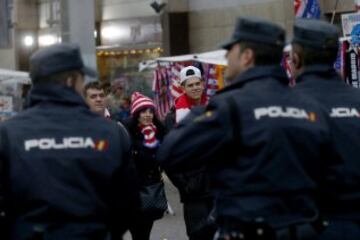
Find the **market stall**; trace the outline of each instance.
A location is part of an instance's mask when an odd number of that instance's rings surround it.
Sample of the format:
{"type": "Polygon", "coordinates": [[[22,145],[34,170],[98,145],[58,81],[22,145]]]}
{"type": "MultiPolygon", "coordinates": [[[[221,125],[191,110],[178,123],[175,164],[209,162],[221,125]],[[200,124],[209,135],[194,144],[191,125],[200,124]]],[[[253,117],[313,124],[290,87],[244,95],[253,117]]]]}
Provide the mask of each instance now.
{"type": "Polygon", "coordinates": [[[23,109],[24,98],[25,92],[29,87],[31,83],[29,75],[27,72],[16,71],[4,69],[0,69],[0,121],[8,118],[14,115],[23,109]]]}
{"type": "Polygon", "coordinates": [[[158,113],[160,118],[164,118],[167,113],[173,105],[176,98],[180,96],[182,92],[179,82],[179,74],[181,69],[186,66],[192,65],[197,67],[202,70],[207,95],[210,96],[214,95],[216,91],[224,87],[224,72],[226,64],[225,50],[218,50],[204,53],[183,55],[171,57],[162,57],[140,63],[139,66],[139,71],[143,71],[147,69],[152,69],[154,73],[153,85],[154,99],[158,107],[158,113]]]}
{"type": "Polygon", "coordinates": [[[343,37],[339,39],[340,43],[338,58],[335,64],[335,67],[342,76],[346,83],[356,88],[360,88],[360,60],[359,56],[360,52],[360,13],[351,13],[349,14],[342,14],[341,18],[342,20],[342,25],[343,37]]]}

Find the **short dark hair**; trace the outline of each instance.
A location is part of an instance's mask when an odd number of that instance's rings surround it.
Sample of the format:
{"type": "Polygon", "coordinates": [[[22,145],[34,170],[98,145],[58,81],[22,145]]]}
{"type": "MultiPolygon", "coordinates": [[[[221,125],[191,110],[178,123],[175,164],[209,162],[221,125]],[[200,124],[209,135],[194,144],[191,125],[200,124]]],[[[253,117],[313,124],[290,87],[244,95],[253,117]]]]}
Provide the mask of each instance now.
{"type": "Polygon", "coordinates": [[[298,54],[301,60],[303,65],[305,66],[317,64],[325,64],[329,65],[333,64],[336,60],[337,56],[338,53],[336,49],[325,49],[323,50],[319,49],[315,49],[308,47],[302,46],[296,43],[292,43],[292,50],[293,52],[298,54]]]}
{"type": "Polygon", "coordinates": [[[83,94],[86,98],[87,94],[87,90],[90,89],[104,90],[103,86],[100,82],[96,81],[92,81],[94,82],[90,82],[85,85],[83,90],[83,94]]]}
{"type": "Polygon", "coordinates": [[[100,84],[102,87],[106,95],[108,95],[111,91],[111,85],[109,81],[101,81],[101,84],[100,84]]]}
{"type": "Polygon", "coordinates": [[[271,65],[280,64],[283,54],[283,50],[282,46],[277,46],[259,43],[243,41],[239,41],[241,42],[237,42],[240,44],[241,52],[242,52],[246,49],[250,49],[254,52],[255,56],[255,64],[258,65],[271,65]]]}
{"type": "Polygon", "coordinates": [[[79,76],[77,75],[83,75],[83,73],[79,70],[68,70],[70,71],[66,71],[52,74],[47,76],[41,77],[37,77],[32,79],[33,84],[41,84],[50,83],[65,84],[67,79],[70,78],[75,79],[79,76]]]}

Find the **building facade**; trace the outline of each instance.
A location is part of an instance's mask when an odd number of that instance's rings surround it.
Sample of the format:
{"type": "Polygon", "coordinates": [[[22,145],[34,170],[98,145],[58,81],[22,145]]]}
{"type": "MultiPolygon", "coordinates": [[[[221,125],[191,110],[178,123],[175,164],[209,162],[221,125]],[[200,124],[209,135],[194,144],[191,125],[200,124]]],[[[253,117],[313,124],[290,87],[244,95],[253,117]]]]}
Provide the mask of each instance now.
{"type": "MultiPolygon", "coordinates": [[[[97,46],[97,56],[118,56],[117,61],[124,65],[128,64],[129,60],[121,61],[119,56],[127,55],[141,59],[151,58],[160,55],[175,55],[207,51],[217,49],[221,43],[231,35],[237,16],[259,16],[273,21],[285,27],[290,36],[294,17],[293,1],[286,0],[148,0],[92,0],[86,2],[94,4],[94,23],[88,24],[87,32],[93,26],[91,33],[97,46]]],[[[64,23],[67,14],[62,3],[67,1],[53,0],[0,0],[1,5],[6,3],[9,7],[11,24],[8,32],[11,40],[10,44],[6,46],[0,45],[0,68],[27,70],[28,66],[27,58],[36,48],[67,39],[70,31],[64,23]]],[[[340,14],[354,11],[354,0],[341,0],[336,7],[334,22],[340,25],[340,14]]],[[[323,18],[330,21],[337,1],[333,0],[319,0],[323,18]]],[[[91,19],[84,16],[93,14],[79,9],[78,17],[71,19],[70,25],[77,21],[91,19]]],[[[5,28],[0,23],[0,28],[5,28]]],[[[85,31],[85,29],[76,31],[85,31]]]]}

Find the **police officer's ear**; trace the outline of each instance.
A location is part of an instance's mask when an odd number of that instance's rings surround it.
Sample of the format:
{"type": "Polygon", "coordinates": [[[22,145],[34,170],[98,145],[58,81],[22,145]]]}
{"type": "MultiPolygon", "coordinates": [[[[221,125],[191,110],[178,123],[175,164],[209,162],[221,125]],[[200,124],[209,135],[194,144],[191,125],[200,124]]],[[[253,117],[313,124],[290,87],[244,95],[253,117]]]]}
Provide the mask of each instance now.
{"type": "Polygon", "coordinates": [[[68,76],[67,77],[65,81],[65,85],[68,87],[74,87],[75,85],[76,80],[74,76],[70,75],[68,76]]]}
{"type": "Polygon", "coordinates": [[[239,57],[246,66],[254,64],[255,60],[255,53],[253,49],[249,48],[242,48],[240,44],[240,53],[239,57]]]}
{"type": "Polygon", "coordinates": [[[291,61],[295,70],[300,70],[303,66],[302,60],[300,55],[299,54],[299,53],[293,51],[292,54],[291,61]]]}
{"type": "Polygon", "coordinates": [[[77,81],[81,81],[78,79],[83,78],[83,75],[79,72],[71,72],[71,73],[66,75],[65,84],[68,87],[70,87],[74,88],[78,86],[77,81]]]}

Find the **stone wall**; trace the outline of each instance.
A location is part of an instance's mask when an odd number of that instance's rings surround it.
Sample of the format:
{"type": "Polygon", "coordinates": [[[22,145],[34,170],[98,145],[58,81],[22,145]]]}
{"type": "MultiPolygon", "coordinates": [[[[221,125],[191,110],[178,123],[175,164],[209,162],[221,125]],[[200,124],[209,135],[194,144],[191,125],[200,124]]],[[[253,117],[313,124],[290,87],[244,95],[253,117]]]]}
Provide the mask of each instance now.
{"type": "Polygon", "coordinates": [[[290,34],[293,22],[293,6],[290,0],[245,0],[241,1],[235,0],[226,0],[222,1],[210,0],[190,0],[190,48],[191,52],[202,52],[217,49],[221,43],[230,37],[233,31],[236,18],[240,16],[256,16],[271,20],[283,26],[290,34]]]}
{"type": "MultiPolygon", "coordinates": [[[[339,12],[346,12],[353,11],[354,9],[354,0],[339,0],[336,11],[339,12]]],[[[320,2],[323,13],[331,13],[333,10],[335,6],[336,0],[320,0],[320,2]]]]}
{"type": "Polygon", "coordinates": [[[28,64],[28,59],[34,48],[29,48],[24,45],[24,40],[25,36],[32,36],[36,42],[36,36],[38,25],[38,4],[36,0],[13,0],[14,11],[12,15],[13,28],[12,33],[13,34],[11,48],[7,49],[0,49],[0,68],[14,69],[27,70],[28,64]]]}

